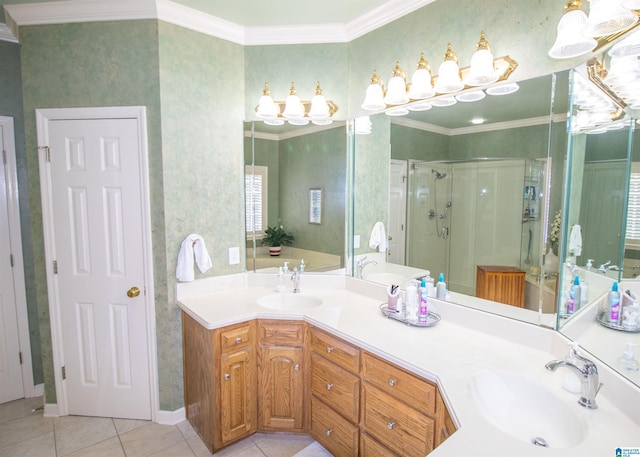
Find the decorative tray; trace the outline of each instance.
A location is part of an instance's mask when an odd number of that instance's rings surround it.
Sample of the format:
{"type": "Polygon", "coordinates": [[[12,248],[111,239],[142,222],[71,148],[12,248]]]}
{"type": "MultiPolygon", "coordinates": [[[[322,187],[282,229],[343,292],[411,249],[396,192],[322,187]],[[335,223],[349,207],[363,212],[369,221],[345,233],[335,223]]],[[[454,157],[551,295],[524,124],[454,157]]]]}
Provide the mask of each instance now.
{"type": "Polygon", "coordinates": [[[605,318],[606,310],[598,314],[596,319],[599,323],[605,327],[620,331],[632,333],[640,333],[640,328],[630,329],[618,324],[609,322],[605,318]]]}
{"type": "Polygon", "coordinates": [[[421,322],[414,320],[406,319],[404,314],[399,313],[388,310],[388,305],[384,303],[380,305],[380,309],[383,315],[388,318],[396,320],[410,326],[423,327],[431,327],[436,325],[440,321],[441,317],[437,314],[432,312],[428,312],[427,318],[427,322],[421,322]]]}

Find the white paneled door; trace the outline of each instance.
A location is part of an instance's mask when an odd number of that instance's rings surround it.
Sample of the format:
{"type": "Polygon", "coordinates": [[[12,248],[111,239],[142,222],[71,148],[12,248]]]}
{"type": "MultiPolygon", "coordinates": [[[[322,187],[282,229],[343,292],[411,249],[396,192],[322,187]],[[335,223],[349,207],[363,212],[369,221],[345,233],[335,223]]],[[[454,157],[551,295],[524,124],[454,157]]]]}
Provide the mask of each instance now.
{"type": "Polygon", "coordinates": [[[46,125],[45,171],[49,177],[49,195],[51,235],[48,248],[56,297],[60,334],[61,350],[58,357],[68,414],[144,419],[151,419],[151,404],[147,283],[145,279],[145,208],[141,185],[140,136],[145,135],[136,119],[51,119],[46,125]]]}
{"type": "Polygon", "coordinates": [[[388,234],[387,262],[405,265],[405,260],[406,214],[407,162],[403,160],[392,160],[390,162],[390,179],[389,202],[388,215],[389,213],[388,234]]]}
{"type": "MultiPolygon", "coordinates": [[[[8,188],[8,182],[5,164],[0,170],[0,387],[0,403],[2,403],[24,397],[22,369],[20,362],[20,348],[18,328],[17,306],[12,263],[11,236],[9,221],[8,188]]],[[[4,156],[6,156],[4,145],[4,128],[0,125],[0,143],[4,156]]],[[[3,157],[2,162],[7,162],[3,157]]]]}

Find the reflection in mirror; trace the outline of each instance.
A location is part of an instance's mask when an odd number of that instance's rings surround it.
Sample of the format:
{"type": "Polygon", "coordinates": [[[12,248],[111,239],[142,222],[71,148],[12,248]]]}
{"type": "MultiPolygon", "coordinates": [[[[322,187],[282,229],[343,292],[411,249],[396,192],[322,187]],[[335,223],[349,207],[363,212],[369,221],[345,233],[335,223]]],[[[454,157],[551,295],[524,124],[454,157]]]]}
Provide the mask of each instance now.
{"type": "Polygon", "coordinates": [[[640,344],[640,324],[623,326],[622,316],[617,322],[610,322],[608,308],[609,293],[614,282],[618,281],[624,310],[631,311],[632,302],[640,298],[640,282],[635,279],[639,256],[638,233],[636,229],[638,209],[634,202],[640,195],[640,188],[633,187],[634,170],[640,170],[636,163],[640,151],[637,137],[633,135],[638,114],[623,100],[626,95],[620,84],[609,87],[593,79],[588,67],[594,65],[591,61],[572,72],[570,139],[567,160],[565,207],[562,215],[564,244],[561,250],[562,267],[560,273],[560,289],[558,329],[631,381],[640,386],[640,373],[627,369],[620,359],[628,344],[640,344]],[[577,277],[582,286],[580,291],[582,304],[569,313],[570,285],[577,277]],[[600,99],[584,96],[585,88],[600,95],[600,99]],[[576,238],[576,227],[580,228],[581,238],[576,238]],[[598,115],[598,105],[605,116],[598,115]]]}
{"type": "Polygon", "coordinates": [[[309,272],[335,271],[344,267],[345,249],[346,148],[346,127],[344,122],[335,122],[327,126],[274,126],[259,122],[245,122],[245,186],[247,214],[247,268],[265,272],[274,272],[287,261],[291,271],[304,259],[304,271],[309,272]],[[292,245],[282,247],[281,254],[275,256],[269,255],[268,246],[262,244],[265,229],[280,226],[294,237],[292,245]]]}
{"type": "MultiPolygon", "coordinates": [[[[547,207],[556,212],[561,204],[562,188],[550,186],[550,182],[562,176],[566,138],[564,120],[567,107],[568,78],[565,71],[562,76],[550,75],[519,82],[520,89],[513,94],[501,96],[486,95],[481,101],[412,112],[406,117],[372,116],[372,134],[390,143],[390,153],[386,154],[388,191],[377,211],[368,202],[369,218],[356,219],[355,235],[364,241],[355,255],[377,260],[363,269],[363,278],[407,279],[425,274],[428,269],[435,278],[443,272],[453,301],[462,294],[479,297],[477,279],[484,274],[517,277],[520,287],[516,295],[501,297],[484,297],[505,303],[505,313],[509,313],[507,305],[528,308],[537,317],[539,311],[555,314],[556,275],[545,274],[543,261],[547,207]],[[376,252],[367,244],[377,221],[384,221],[389,243],[384,253],[376,252]],[[472,119],[483,119],[479,125],[473,125],[472,119]],[[396,275],[379,275],[385,269],[396,275]],[[406,267],[402,275],[397,265],[406,267]],[[387,127],[385,134],[375,130],[387,127]],[[556,106],[551,106],[555,94],[556,106]]],[[[360,155],[371,155],[372,139],[356,137],[356,161],[360,155]]],[[[357,172],[356,185],[359,178],[366,181],[367,177],[357,172]]],[[[356,213],[362,200],[356,195],[356,213]]],[[[555,326],[555,316],[546,320],[555,326]]],[[[377,187],[384,187],[385,179],[377,187]]]]}

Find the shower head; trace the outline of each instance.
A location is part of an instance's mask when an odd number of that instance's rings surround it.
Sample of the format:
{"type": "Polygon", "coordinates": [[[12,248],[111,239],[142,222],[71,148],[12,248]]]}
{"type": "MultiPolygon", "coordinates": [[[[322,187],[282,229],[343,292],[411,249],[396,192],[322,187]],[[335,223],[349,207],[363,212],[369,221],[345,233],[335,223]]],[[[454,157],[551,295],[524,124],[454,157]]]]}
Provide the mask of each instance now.
{"type": "Polygon", "coordinates": [[[432,173],[435,173],[436,175],[436,180],[443,179],[448,175],[445,173],[441,173],[434,169],[432,169],[432,173]]]}

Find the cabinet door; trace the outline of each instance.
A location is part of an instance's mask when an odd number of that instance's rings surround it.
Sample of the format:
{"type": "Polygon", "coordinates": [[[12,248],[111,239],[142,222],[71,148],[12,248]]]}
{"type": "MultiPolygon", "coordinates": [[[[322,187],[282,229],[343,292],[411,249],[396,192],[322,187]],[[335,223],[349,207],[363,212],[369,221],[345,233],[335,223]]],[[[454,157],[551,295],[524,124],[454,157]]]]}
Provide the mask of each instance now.
{"type": "Polygon", "coordinates": [[[304,399],[303,352],[302,348],[265,347],[260,350],[259,372],[260,384],[260,430],[304,431],[304,399]]]}
{"type": "Polygon", "coordinates": [[[221,406],[219,410],[221,417],[221,435],[223,445],[256,431],[256,380],[254,366],[253,354],[251,350],[246,350],[235,353],[223,358],[221,362],[221,406]]]}

